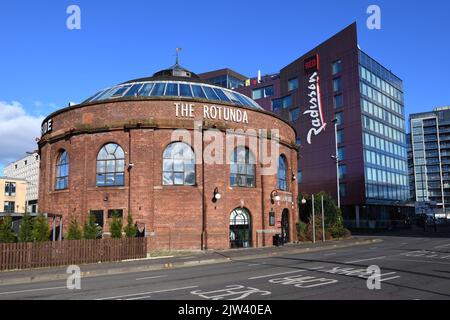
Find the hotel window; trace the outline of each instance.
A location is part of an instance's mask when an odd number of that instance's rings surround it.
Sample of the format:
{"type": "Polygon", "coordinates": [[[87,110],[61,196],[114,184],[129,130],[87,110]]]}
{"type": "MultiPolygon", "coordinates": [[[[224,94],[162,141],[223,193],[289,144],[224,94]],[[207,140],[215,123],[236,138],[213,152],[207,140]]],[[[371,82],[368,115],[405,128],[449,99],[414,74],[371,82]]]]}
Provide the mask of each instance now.
{"type": "Polygon", "coordinates": [[[290,116],[290,121],[293,122],[298,121],[300,116],[300,110],[299,108],[295,108],[295,109],[290,110],[289,114],[290,116]]]}
{"type": "Polygon", "coordinates": [[[346,178],[347,170],[347,166],[345,165],[340,165],[339,168],[339,179],[344,179],[346,178]]]}
{"type": "Polygon", "coordinates": [[[279,158],[278,167],[278,173],[277,186],[278,190],[288,191],[287,190],[287,161],[285,156],[280,154],[279,158]]]}
{"type": "Polygon", "coordinates": [[[274,93],[273,86],[267,86],[267,87],[255,89],[252,92],[252,98],[255,100],[269,97],[273,96],[274,93]]]}
{"type": "Polygon", "coordinates": [[[297,77],[296,78],[290,79],[288,82],[288,91],[291,91],[297,89],[299,86],[299,81],[297,77]]]}
{"type": "Polygon", "coordinates": [[[341,72],[342,72],[342,61],[340,60],[338,60],[332,63],[332,74],[335,75],[341,72]]]}
{"type": "Polygon", "coordinates": [[[298,171],[297,176],[297,181],[298,183],[302,183],[303,178],[302,171],[298,171]]]}
{"type": "Polygon", "coordinates": [[[336,113],[335,116],[336,122],[338,126],[343,124],[343,112],[338,112],[340,113],[336,113]]]}
{"type": "Polygon", "coordinates": [[[338,130],[337,133],[337,143],[339,144],[344,143],[344,130],[338,130]]]}
{"type": "Polygon", "coordinates": [[[163,185],[169,186],[173,185],[178,186],[191,186],[195,185],[195,154],[191,147],[187,144],[182,142],[176,142],[167,146],[163,154],[163,185]]]}
{"type": "Polygon", "coordinates": [[[109,143],[102,147],[97,157],[97,172],[96,185],[100,187],[111,186],[124,186],[125,157],[125,154],[123,150],[118,144],[114,143],[109,143]]]}
{"type": "Polygon", "coordinates": [[[337,95],[335,95],[333,99],[334,105],[335,108],[339,108],[343,106],[343,95],[341,94],[337,95]]]}
{"type": "Polygon", "coordinates": [[[5,196],[15,196],[16,194],[16,183],[12,182],[6,182],[5,185],[5,196]]]}
{"type": "Polygon", "coordinates": [[[4,212],[7,213],[14,213],[15,211],[15,202],[13,201],[5,201],[4,204],[4,212]]]}
{"type": "Polygon", "coordinates": [[[340,77],[338,78],[333,79],[333,90],[334,92],[338,92],[342,91],[342,80],[340,77]]]}
{"type": "Polygon", "coordinates": [[[59,155],[57,160],[56,169],[56,178],[55,189],[58,190],[68,189],[69,167],[69,159],[68,155],[66,151],[62,151],[59,155]]]}
{"type": "Polygon", "coordinates": [[[347,189],[346,184],[342,183],[339,185],[340,193],[340,197],[346,197],[347,195],[347,189]]]}
{"type": "Polygon", "coordinates": [[[339,149],[338,147],[338,155],[339,161],[341,161],[345,160],[345,149],[344,147],[340,147],[339,149]]]}
{"type": "Polygon", "coordinates": [[[230,167],[230,185],[233,187],[256,187],[255,179],[256,173],[256,163],[255,158],[251,151],[247,148],[242,146],[236,148],[233,153],[231,160],[230,167]]]}
{"type": "Polygon", "coordinates": [[[292,96],[288,95],[290,96],[288,96],[281,98],[272,100],[272,110],[275,111],[282,108],[287,108],[291,107],[293,103],[292,100],[292,96]]]}

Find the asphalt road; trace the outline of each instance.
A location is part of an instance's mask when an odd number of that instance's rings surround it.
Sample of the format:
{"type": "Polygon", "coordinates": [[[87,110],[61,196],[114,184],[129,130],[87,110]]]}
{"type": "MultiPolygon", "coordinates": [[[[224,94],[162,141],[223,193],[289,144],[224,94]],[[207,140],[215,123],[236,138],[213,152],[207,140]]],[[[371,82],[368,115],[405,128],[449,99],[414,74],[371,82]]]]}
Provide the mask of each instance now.
{"type": "Polygon", "coordinates": [[[450,238],[436,238],[376,236],[384,242],[363,246],[358,246],[311,253],[286,255],[277,257],[256,259],[252,261],[233,261],[226,263],[141,273],[132,273],[84,278],[80,281],[81,289],[68,290],[65,281],[57,281],[15,285],[0,286],[0,299],[65,299],[112,300],[119,299],[128,300],[167,299],[184,300],[243,299],[260,300],[337,299],[414,300],[441,299],[450,300],[450,238]],[[373,265],[378,266],[381,272],[379,276],[369,278],[368,267],[373,265]],[[379,284],[381,288],[371,290],[367,287],[368,282],[373,285],[379,284]]]}

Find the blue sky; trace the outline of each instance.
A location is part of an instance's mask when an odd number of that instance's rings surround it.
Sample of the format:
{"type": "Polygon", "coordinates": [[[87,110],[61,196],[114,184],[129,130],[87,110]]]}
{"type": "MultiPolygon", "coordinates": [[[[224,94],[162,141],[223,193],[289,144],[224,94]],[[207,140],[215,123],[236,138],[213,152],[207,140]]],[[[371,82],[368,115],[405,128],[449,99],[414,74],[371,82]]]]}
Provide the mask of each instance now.
{"type": "Polygon", "coordinates": [[[146,1],[142,0],[112,1],[94,0],[84,1],[13,1],[1,0],[0,5],[0,109],[0,150],[0,167],[35,144],[11,141],[5,128],[12,129],[27,123],[21,138],[31,140],[40,133],[33,123],[38,123],[44,115],[67,105],[69,101],[80,102],[101,88],[134,78],[150,75],[160,69],[173,64],[175,47],[182,47],[181,64],[197,73],[219,68],[229,67],[249,76],[255,76],[259,68],[264,73],[275,72],[354,21],[358,22],[359,42],[363,50],[392,70],[404,81],[406,113],[425,111],[437,106],[450,105],[449,85],[450,81],[450,3],[445,0],[414,1],[354,0],[301,1],[297,0],[261,1],[210,1],[146,1]],[[377,32],[366,29],[367,7],[371,4],[380,5],[382,12],[382,29],[377,32]],[[67,7],[73,4],[81,7],[81,30],[66,29],[67,7]]]}

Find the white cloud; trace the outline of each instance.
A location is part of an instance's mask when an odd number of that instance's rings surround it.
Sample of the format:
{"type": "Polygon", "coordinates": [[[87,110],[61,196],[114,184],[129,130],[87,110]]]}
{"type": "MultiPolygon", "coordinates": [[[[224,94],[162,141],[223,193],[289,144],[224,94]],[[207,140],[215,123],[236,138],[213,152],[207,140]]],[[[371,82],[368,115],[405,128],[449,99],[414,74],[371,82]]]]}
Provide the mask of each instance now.
{"type": "Polygon", "coordinates": [[[16,101],[10,103],[0,101],[0,166],[5,165],[18,159],[24,156],[27,151],[33,151],[37,149],[36,137],[40,137],[40,127],[44,117],[42,116],[35,116],[29,115],[21,104],[16,101]]]}

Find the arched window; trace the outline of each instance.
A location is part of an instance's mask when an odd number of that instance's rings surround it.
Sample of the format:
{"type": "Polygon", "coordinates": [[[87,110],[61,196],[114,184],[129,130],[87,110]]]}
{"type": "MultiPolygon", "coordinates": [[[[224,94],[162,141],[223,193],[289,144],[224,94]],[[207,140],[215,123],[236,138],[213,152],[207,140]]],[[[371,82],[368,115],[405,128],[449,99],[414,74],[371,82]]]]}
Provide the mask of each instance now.
{"type": "Polygon", "coordinates": [[[287,189],[287,161],[285,156],[280,154],[279,159],[278,165],[277,184],[277,189],[280,190],[286,191],[287,189]]]}
{"type": "Polygon", "coordinates": [[[230,169],[230,185],[236,187],[255,187],[256,185],[255,181],[256,169],[256,165],[255,158],[252,153],[248,148],[240,146],[235,149],[232,156],[231,160],[230,169]]]}
{"type": "Polygon", "coordinates": [[[125,156],[123,149],[117,144],[115,143],[110,143],[103,146],[99,152],[97,158],[97,168],[96,185],[101,187],[106,186],[124,186],[125,156]]]}
{"type": "Polygon", "coordinates": [[[61,151],[57,159],[56,168],[56,178],[55,189],[57,190],[61,190],[68,189],[69,169],[69,157],[67,152],[65,151],[61,151]]]}
{"type": "Polygon", "coordinates": [[[180,186],[182,185],[191,186],[195,184],[195,154],[192,149],[188,144],[181,142],[176,142],[167,146],[163,153],[163,185],[176,185],[180,186]]]}
{"type": "Polygon", "coordinates": [[[249,225],[250,223],[250,217],[247,209],[243,208],[238,208],[234,210],[233,210],[230,216],[230,226],[245,225],[249,225]]]}

